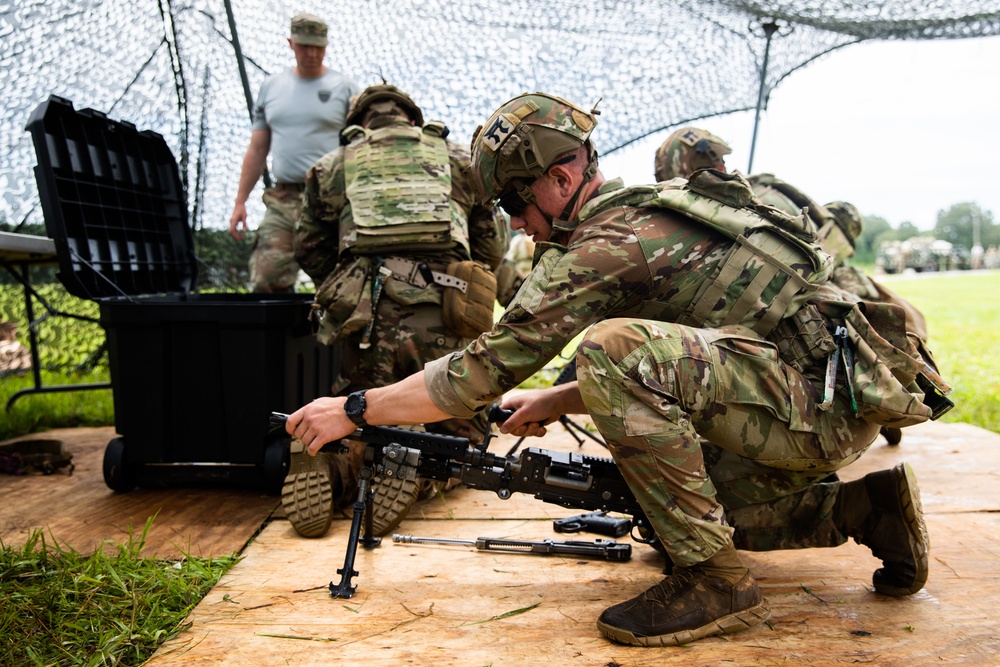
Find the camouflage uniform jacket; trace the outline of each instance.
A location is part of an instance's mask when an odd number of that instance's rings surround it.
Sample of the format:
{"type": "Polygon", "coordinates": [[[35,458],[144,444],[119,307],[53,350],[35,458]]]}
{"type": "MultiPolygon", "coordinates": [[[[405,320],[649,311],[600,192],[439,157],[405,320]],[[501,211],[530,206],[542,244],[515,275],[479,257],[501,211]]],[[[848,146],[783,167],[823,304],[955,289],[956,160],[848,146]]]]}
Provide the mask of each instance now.
{"type": "MultiPolygon", "coordinates": [[[[346,195],[343,149],[337,149],[323,156],[307,173],[302,216],[296,226],[294,242],[296,260],[305,272],[311,276],[318,287],[337,267],[340,262],[349,258],[341,254],[341,218],[350,213],[350,202],[346,195]]],[[[509,235],[505,221],[496,209],[486,208],[476,203],[472,185],[467,175],[470,158],[467,150],[452,142],[447,142],[452,177],[451,198],[467,217],[471,256],[458,243],[452,250],[408,253],[394,252],[390,255],[428,261],[437,267],[456,261],[472,259],[483,263],[495,270],[501,263],[509,245],[509,235]]]]}
{"type": "MultiPolygon", "coordinates": [[[[719,233],[663,208],[614,206],[599,211],[589,204],[580,211],[582,221],[556,227],[551,242],[537,244],[533,270],[497,325],[463,350],[426,365],[426,384],[437,406],[450,414],[466,417],[534,374],[591,324],[610,317],[634,317],[673,322],[690,306],[702,284],[711,278],[733,243],[719,233]]],[[[620,178],[604,183],[597,195],[603,195],[624,187],[620,178]]]]}

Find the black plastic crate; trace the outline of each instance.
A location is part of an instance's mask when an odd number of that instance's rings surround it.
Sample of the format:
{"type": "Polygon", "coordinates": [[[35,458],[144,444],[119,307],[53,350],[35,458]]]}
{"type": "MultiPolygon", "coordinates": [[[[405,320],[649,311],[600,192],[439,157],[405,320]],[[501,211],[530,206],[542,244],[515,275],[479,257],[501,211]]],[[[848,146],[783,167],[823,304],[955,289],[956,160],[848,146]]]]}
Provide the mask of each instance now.
{"type": "Polygon", "coordinates": [[[339,370],[338,350],[317,343],[308,323],[312,294],[193,294],[197,276],[192,236],[187,223],[185,197],[174,158],[161,136],[88,109],[76,111],[70,101],[52,96],[35,110],[28,123],[38,159],[36,174],[47,230],[56,245],[61,281],[72,294],[97,301],[107,338],[118,436],[107,445],[104,463],[104,480],[113,490],[128,491],[136,485],[224,480],[257,485],[277,493],[288,469],[288,436],[269,431],[268,418],[271,411],[289,411],[328,393],[339,370]]]}
{"type": "Polygon", "coordinates": [[[34,110],[27,127],[32,136],[38,163],[34,170],[48,234],[56,241],[61,281],[72,295],[88,299],[112,296],[190,292],[196,285],[197,265],[193,250],[193,237],[187,222],[187,204],[176,163],[161,134],[139,130],[130,123],[110,120],[102,113],[88,108],[77,112],[69,100],[53,96],[34,110]]]}

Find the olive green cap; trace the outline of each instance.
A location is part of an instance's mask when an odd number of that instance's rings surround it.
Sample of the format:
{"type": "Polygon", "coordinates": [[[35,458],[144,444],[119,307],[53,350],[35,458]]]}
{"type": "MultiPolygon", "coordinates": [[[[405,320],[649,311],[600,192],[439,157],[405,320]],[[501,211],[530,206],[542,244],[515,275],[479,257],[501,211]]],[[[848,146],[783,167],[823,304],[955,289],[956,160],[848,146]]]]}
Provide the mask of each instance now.
{"type": "Polygon", "coordinates": [[[326,47],[328,43],[328,25],[316,15],[302,12],[291,19],[290,38],[293,43],[312,46],[326,47]]]}

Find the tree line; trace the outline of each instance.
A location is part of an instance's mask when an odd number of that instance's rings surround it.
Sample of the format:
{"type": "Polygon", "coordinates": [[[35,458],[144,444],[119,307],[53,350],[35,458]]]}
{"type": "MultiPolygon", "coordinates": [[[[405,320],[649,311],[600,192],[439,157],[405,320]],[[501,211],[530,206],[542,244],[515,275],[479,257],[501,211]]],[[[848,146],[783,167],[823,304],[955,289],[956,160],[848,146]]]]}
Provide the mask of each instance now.
{"type": "Polygon", "coordinates": [[[913,223],[905,221],[895,228],[886,220],[879,216],[864,216],[864,225],[862,233],[857,240],[856,253],[854,261],[861,264],[870,264],[874,263],[882,243],[888,241],[904,241],[917,236],[929,236],[952,243],[955,246],[970,251],[975,244],[975,227],[979,226],[979,244],[985,249],[992,247],[1000,247],[1000,226],[996,223],[992,212],[983,210],[974,202],[965,202],[952,205],[949,209],[938,211],[935,227],[930,231],[920,230],[913,223]]]}

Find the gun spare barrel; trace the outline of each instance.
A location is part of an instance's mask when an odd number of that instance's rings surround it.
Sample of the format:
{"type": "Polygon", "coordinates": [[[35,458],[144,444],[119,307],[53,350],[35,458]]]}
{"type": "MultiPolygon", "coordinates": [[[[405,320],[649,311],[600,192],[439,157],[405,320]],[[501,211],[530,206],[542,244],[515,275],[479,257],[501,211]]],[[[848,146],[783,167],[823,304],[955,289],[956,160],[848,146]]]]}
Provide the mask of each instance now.
{"type": "Polygon", "coordinates": [[[477,550],[516,553],[525,553],[545,555],[558,554],[597,558],[602,558],[606,560],[623,562],[630,560],[632,548],[630,544],[619,544],[615,541],[598,539],[592,542],[584,541],[555,541],[548,539],[536,541],[482,537],[473,540],[415,537],[410,535],[392,534],[393,543],[408,544],[429,544],[474,546],[477,550]]]}

